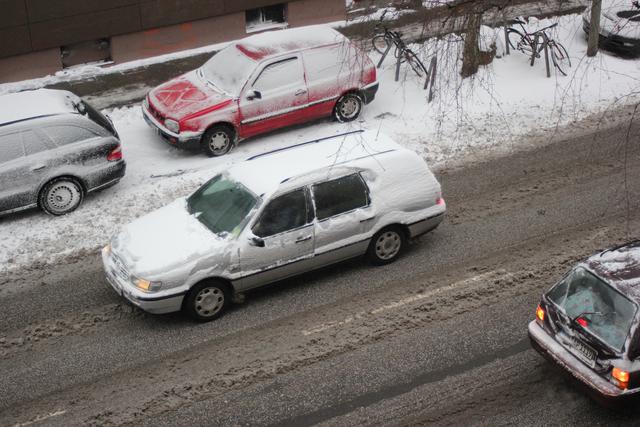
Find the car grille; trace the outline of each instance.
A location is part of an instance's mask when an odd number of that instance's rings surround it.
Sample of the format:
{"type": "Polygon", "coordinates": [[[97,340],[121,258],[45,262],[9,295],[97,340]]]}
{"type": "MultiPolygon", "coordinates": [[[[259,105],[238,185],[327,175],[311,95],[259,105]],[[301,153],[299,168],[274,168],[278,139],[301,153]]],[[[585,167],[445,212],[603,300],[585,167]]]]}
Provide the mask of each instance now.
{"type": "Polygon", "coordinates": [[[130,276],[128,271],[125,266],[125,265],[122,261],[116,254],[112,253],[111,256],[112,264],[114,268],[113,272],[121,281],[129,282],[130,276]]]}
{"type": "Polygon", "coordinates": [[[164,117],[149,101],[148,108],[148,109],[151,115],[157,120],[161,123],[164,123],[164,117]]]}

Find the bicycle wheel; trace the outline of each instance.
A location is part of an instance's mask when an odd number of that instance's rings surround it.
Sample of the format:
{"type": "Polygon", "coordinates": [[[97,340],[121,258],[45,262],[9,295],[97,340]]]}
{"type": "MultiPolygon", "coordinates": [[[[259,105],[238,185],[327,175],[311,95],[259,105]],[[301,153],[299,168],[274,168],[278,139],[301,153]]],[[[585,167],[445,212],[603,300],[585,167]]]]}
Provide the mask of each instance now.
{"type": "Polygon", "coordinates": [[[521,46],[528,46],[528,42],[527,42],[525,37],[522,33],[517,30],[512,28],[507,28],[507,40],[511,49],[516,50],[521,50],[521,46]]]}
{"type": "Polygon", "coordinates": [[[571,63],[569,55],[564,46],[554,41],[549,43],[549,47],[552,60],[555,67],[559,70],[562,75],[566,76],[567,74],[566,70],[571,67],[571,63]]]}
{"type": "Polygon", "coordinates": [[[375,51],[376,51],[381,54],[384,54],[391,43],[391,42],[387,36],[383,34],[379,34],[379,35],[374,36],[372,40],[372,45],[375,51]]]}
{"type": "Polygon", "coordinates": [[[404,53],[404,60],[408,63],[411,68],[416,74],[419,77],[425,77],[428,73],[427,69],[414,52],[408,49],[406,49],[404,53]]]}

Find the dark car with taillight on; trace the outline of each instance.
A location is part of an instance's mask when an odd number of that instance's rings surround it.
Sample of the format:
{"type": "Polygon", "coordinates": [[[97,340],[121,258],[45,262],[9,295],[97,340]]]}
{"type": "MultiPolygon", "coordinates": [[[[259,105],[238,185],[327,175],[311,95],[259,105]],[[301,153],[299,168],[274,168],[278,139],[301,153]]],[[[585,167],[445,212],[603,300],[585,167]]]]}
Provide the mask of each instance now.
{"type": "Polygon", "coordinates": [[[80,98],[68,91],[41,89],[0,96],[0,215],[37,207],[52,215],[61,215],[69,213],[78,207],[86,194],[115,184],[124,176],[126,167],[121,148],[119,137],[110,119],[99,112],[80,98]]]}
{"type": "Polygon", "coordinates": [[[586,387],[587,392],[599,402],[611,405],[624,404],[640,396],[640,334],[638,305],[640,301],[640,240],[603,251],[578,264],[544,295],[536,311],[535,319],[529,324],[528,330],[532,345],[537,351],[569,373],[586,387]]]}

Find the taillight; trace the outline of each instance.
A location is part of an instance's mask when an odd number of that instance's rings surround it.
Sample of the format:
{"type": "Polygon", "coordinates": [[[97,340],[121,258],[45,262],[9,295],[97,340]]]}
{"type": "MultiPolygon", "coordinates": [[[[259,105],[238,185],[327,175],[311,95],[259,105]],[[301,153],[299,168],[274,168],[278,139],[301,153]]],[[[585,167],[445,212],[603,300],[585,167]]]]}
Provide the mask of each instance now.
{"type": "Polygon", "coordinates": [[[122,159],[123,157],[122,151],[120,145],[119,145],[115,148],[108,154],[107,159],[109,161],[117,161],[122,159]]]}
{"type": "Polygon", "coordinates": [[[436,202],[436,204],[441,206],[445,205],[445,200],[442,198],[438,198],[436,202]]]}
{"type": "Polygon", "coordinates": [[[545,312],[543,308],[539,305],[536,310],[536,317],[540,322],[544,322],[545,316],[545,312]]]}
{"type": "Polygon", "coordinates": [[[588,321],[584,318],[582,317],[580,317],[576,319],[576,322],[581,326],[585,328],[588,327],[588,321]]]}

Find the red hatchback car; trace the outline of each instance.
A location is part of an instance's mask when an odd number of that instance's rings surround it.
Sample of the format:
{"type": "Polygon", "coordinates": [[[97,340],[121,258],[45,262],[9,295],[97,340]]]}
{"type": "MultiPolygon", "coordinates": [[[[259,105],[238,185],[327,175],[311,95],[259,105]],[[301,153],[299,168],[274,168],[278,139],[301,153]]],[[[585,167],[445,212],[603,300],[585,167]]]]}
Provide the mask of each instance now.
{"type": "Polygon", "coordinates": [[[216,54],[200,68],[170,81],[152,90],[142,104],[145,120],[172,144],[182,146],[198,144],[209,157],[226,154],[237,141],[287,126],[303,123],[319,118],[332,116],[341,121],[356,120],[363,106],[373,100],[378,88],[375,66],[366,54],[338,32],[325,26],[314,26],[259,34],[231,44],[216,54]]]}

